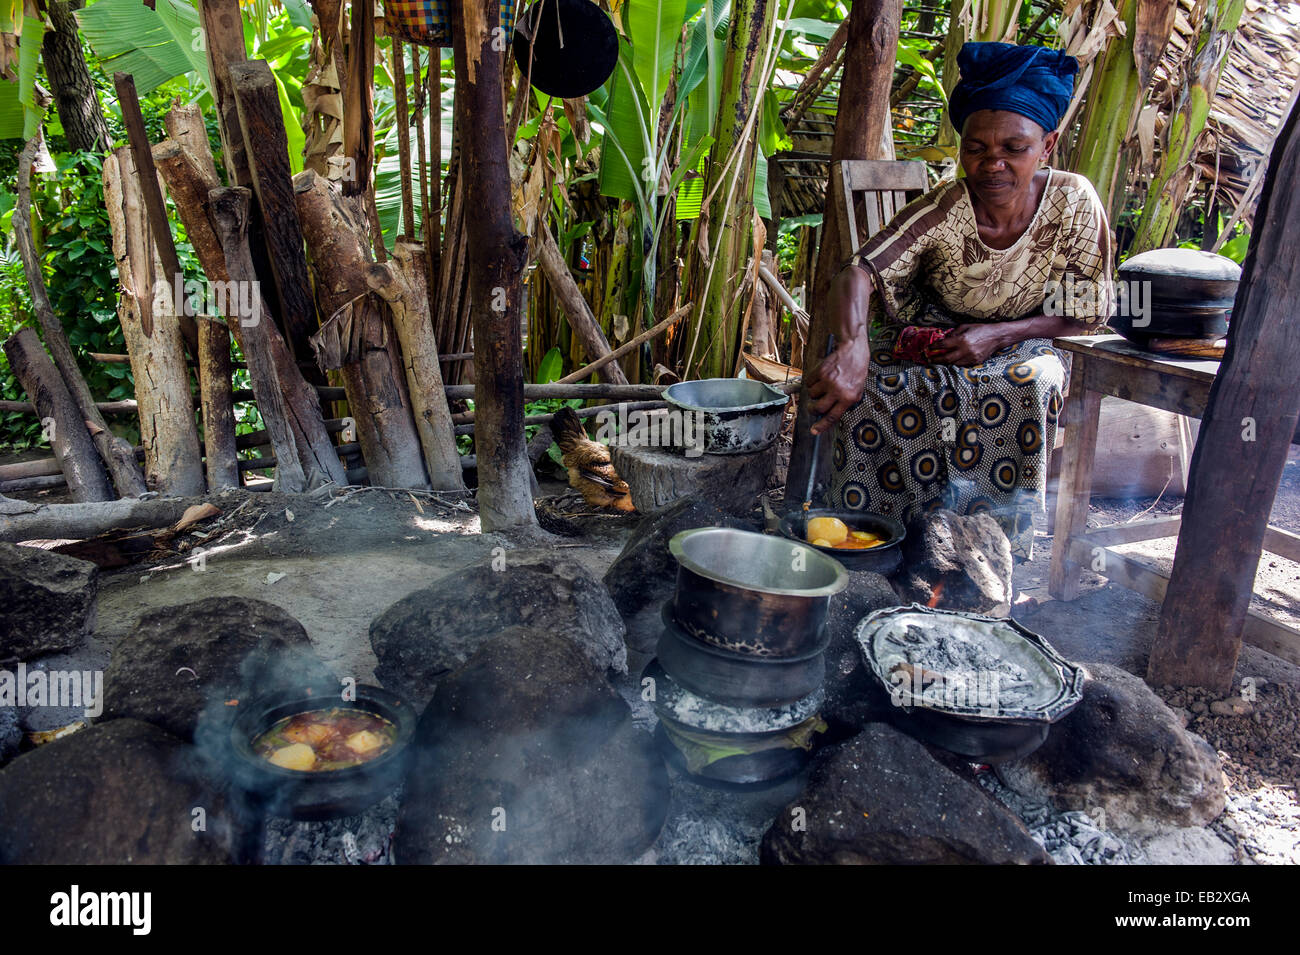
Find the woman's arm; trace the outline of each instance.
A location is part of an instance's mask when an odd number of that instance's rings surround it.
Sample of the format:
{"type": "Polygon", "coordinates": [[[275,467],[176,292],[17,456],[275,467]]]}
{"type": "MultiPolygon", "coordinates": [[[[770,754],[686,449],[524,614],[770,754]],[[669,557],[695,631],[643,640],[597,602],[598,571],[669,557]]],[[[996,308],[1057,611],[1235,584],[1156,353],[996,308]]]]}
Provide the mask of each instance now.
{"type": "Polygon", "coordinates": [[[811,427],[811,433],[817,435],[831,428],[854,405],[861,399],[868,372],[870,356],[869,329],[869,310],[872,282],[866,270],[856,265],[850,265],[841,270],[832,283],[828,300],[830,327],[836,338],[836,349],[807,373],[808,394],[812,397],[811,407],[814,413],[821,416],[811,427]]]}
{"type": "Polygon", "coordinates": [[[1064,316],[1052,316],[1041,314],[1022,319],[982,324],[962,324],[927,350],[927,357],[932,363],[969,367],[981,364],[999,349],[1033,338],[1052,338],[1085,334],[1089,326],[1087,322],[1073,320],[1064,316]]]}

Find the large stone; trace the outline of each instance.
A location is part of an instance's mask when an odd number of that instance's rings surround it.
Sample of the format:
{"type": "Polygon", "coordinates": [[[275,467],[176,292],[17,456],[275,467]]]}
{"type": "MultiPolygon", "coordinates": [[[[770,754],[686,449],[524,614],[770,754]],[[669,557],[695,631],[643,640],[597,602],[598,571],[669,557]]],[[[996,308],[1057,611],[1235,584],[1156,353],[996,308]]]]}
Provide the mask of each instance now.
{"type": "Polygon", "coordinates": [[[888,694],[879,688],[867,669],[854,635],[858,623],[872,612],[901,605],[901,601],[886,578],[873,572],[850,570],[847,588],[831,598],[828,618],[829,642],[826,653],[826,703],[821,713],[830,725],[829,738],[836,739],[854,735],[869,723],[888,720],[890,705],[888,694]]]}
{"type": "Polygon", "coordinates": [[[204,709],[220,714],[228,710],[225,702],[232,699],[248,702],[284,687],[334,683],[336,678],[314,654],[306,631],[296,619],[277,606],[257,599],[225,596],[159,609],[144,615],[136,629],[115,646],[104,680],[104,719],[129,717],[150,722],[181,738],[192,740],[204,709]]]}
{"type": "Polygon", "coordinates": [[[520,549],[468,566],[395,603],[371,624],[370,639],[378,661],[375,673],[384,687],[411,699],[418,707],[427,703],[440,679],[464,663],[488,639],[510,626],[521,625],[547,630],[570,640],[598,669],[627,672],[624,623],[604,586],[579,564],[547,552],[520,549]]]}
{"type": "Polygon", "coordinates": [[[696,496],[684,498],[645,515],[625,544],[619,555],[606,571],[603,580],[620,612],[627,618],[648,606],[659,606],[673,594],[678,565],[668,550],[668,543],[678,532],[699,527],[733,527],[754,529],[752,522],[731,515],[715,505],[696,496]]]}
{"type": "Polygon", "coordinates": [[[1144,833],[1158,828],[1204,826],[1216,818],[1225,806],[1224,780],[1216,753],[1202,738],[1186,731],[1175,713],[1138,677],[1108,664],[1087,664],[1088,678],[1081,703],[1055,726],[1043,746],[1024,759],[996,767],[1002,781],[1020,794],[1050,800],[1063,810],[1104,811],[1107,829],[1144,833]]]}
{"type": "Polygon", "coordinates": [[[94,626],[99,569],[92,563],[41,549],[0,542],[0,644],[0,660],[29,660],[43,655],[68,651],[80,646],[94,626]]]}
{"type": "Polygon", "coordinates": [[[949,609],[999,616],[1009,616],[1012,597],[1012,560],[1009,541],[995,519],[986,514],[962,516],[946,510],[938,510],[918,517],[909,523],[903,549],[905,564],[899,579],[903,600],[949,609]]]}
{"type": "Polygon", "coordinates": [[[241,861],[242,831],[219,795],[203,782],[194,748],[148,723],[123,718],[88,728],[25,753],[0,771],[0,864],[209,864],[241,861]]]}
{"type": "Polygon", "coordinates": [[[910,864],[1049,864],[1048,856],[1018,819],[973,783],[940,764],[914,739],[876,721],[849,741],[827,748],[816,759],[805,791],[779,813],[763,838],[762,859],[767,864],[803,865],[834,864],[883,865],[910,864]]]}
{"type": "Polygon", "coordinates": [[[611,445],[611,460],[617,472],[629,484],[631,498],[638,511],[650,512],[687,497],[696,497],[729,512],[745,513],[753,507],[758,496],[764,491],[777,460],[777,443],[763,450],[744,454],[726,455],[704,454],[691,457],[670,448],[611,445]]]}
{"type": "Polygon", "coordinates": [[[637,858],[653,843],[665,819],[668,799],[668,777],[649,734],[635,728],[628,709],[597,668],[569,640],[545,630],[516,626],[487,641],[464,666],[442,680],[417,729],[415,761],[407,779],[393,844],[394,860],[400,863],[627,863],[637,858]]]}
{"type": "Polygon", "coordinates": [[[22,741],[22,731],[19,721],[17,708],[13,706],[0,706],[0,766],[2,766],[17,754],[22,741]]]}
{"type": "Polygon", "coordinates": [[[815,761],[806,790],[779,813],[761,843],[761,860],[767,864],[1047,864],[1051,861],[1017,818],[972,783],[937,762],[920,743],[884,724],[873,723],[853,739],[824,750],[815,761]]]}

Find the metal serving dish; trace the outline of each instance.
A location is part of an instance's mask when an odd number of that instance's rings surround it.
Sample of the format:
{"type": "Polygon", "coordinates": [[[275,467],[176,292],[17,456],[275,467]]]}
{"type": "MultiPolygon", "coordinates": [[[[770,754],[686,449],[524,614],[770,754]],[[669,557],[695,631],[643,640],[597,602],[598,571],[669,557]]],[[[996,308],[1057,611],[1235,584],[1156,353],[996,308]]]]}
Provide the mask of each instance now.
{"type": "Polygon", "coordinates": [[[657,646],[656,655],[664,670],[685,689],[719,703],[742,707],[769,707],[792,703],[820,689],[825,679],[824,649],[829,641],[829,630],[824,630],[815,648],[797,657],[779,657],[744,655],[720,649],[695,638],[676,625],[670,600],[663,609],[664,628],[657,646]]]}
{"type": "Polygon", "coordinates": [[[1043,744],[1051,726],[1081,701],[1085,676],[1082,669],[1066,661],[1046,640],[1013,620],[914,605],[874,612],[859,622],[854,634],[869,672],[895,705],[893,721],[898,728],[919,739],[974,761],[996,762],[1023,757],[1043,744]],[[989,669],[939,669],[910,659],[938,643],[953,646],[955,658],[965,655],[966,647],[975,646],[1019,668],[1024,677],[1012,680],[989,669]]]}
{"type": "Polygon", "coordinates": [[[672,618],[691,636],[721,649],[747,655],[791,658],[805,655],[818,647],[827,621],[831,597],[845,588],[849,575],[840,563],[806,544],[744,530],[708,527],[682,531],[669,540],[669,550],[679,564],[672,618]]]}
{"type": "Polygon", "coordinates": [[[842,521],[852,530],[871,532],[883,537],[886,542],[869,549],[841,549],[808,545],[842,563],[846,568],[856,571],[869,571],[889,576],[895,573],[903,564],[902,544],[906,536],[905,526],[895,518],[870,512],[826,509],[794,510],[780,519],[779,530],[782,535],[790,539],[806,543],[806,525],[809,520],[819,517],[833,517],[842,521]]]}
{"type": "Polygon", "coordinates": [[[704,453],[725,455],[755,452],[771,446],[780,433],[784,412],[789,396],[775,387],[753,379],[718,378],[682,382],[671,385],[664,390],[662,397],[669,406],[685,412],[699,415],[702,423],[704,453]]]}
{"type": "Polygon", "coordinates": [[[263,813],[300,820],[323,820],[352,815],[383,799],[404,780],[418,716],[412,706],[392,693],[376,686],[357,685],[355,701],[341,701],[337,685],[318,688],[308,687],[277,692],[240,707],[229,733],[231,756],[228,760],[235,783],[246,792],[254,808],[263,813]],[[253,742],[280,720],[304,712],[337,707],[375,714],[395,725],[398,735],[387,751],[369,762],[348,768],[314,772],[285,769],[268,762],[254,751],[253,742]]]}

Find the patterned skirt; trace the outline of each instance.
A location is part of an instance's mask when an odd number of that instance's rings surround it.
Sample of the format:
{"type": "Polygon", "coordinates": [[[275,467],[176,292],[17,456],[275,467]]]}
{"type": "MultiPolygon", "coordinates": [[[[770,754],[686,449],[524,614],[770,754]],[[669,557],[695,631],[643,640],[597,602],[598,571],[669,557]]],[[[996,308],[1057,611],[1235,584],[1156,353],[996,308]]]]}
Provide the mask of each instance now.
{"type": "Polygon", "coordinates": [[[843,416],[834,435],[832,476],[827,497],[828,507],[886,513],[906,522],[921,513],[943,508],[962,514],[990,513],[1008,533],[1014,555],[1032,556],[1033,515],[1044,510],[1046,477],[1068,370],[1065,357],[1045,339],[1030,339],[997,351],[981,365],[969,368],[896,361],[890,350],[897,335],[896,329],[873,330],[871,363],[863,399],[843,416]]]}

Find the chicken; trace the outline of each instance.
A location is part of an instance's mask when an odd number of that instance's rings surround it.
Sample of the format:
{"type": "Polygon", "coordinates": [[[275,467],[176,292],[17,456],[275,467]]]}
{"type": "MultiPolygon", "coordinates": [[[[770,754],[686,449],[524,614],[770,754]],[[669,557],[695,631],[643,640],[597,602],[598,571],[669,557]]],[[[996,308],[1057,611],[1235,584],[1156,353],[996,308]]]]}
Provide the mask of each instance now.
{"type": "Polygon", "coordinates": [[[555,414],[550,427],[562,454],[562,462],[568,471],[569,484],[580,492],[587,502],[595,506],[606,507],[629,513],[635,511],[627,483],[620,478],[612,464],[608,447],[589,438],[579,418],[571,408],[563,407],[555,414]]]}

